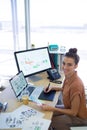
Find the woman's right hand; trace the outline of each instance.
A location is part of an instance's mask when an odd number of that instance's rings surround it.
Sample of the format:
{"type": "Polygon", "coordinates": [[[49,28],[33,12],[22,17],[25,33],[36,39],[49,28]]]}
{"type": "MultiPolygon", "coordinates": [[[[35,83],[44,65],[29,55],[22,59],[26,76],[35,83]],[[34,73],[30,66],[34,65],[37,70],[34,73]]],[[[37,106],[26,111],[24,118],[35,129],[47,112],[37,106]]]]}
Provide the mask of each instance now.
{"type": "Polygon", "coordinates": [[[47,93],[51,91],[52,90],[54,90],[54,87],[53,86],[49,86],[48,88],[48,86],[44,88],[44,92],[47,93]]]}
{"type": "Polygon", "coordinates": [[[47,93],[51,91],[52,90],[58,91],[62,91],[62,88],[61,88],[57,86],[53,87],[55,86],[49,86],[48,88],[48,86],[44,88],[44,92],[47,93]]]}

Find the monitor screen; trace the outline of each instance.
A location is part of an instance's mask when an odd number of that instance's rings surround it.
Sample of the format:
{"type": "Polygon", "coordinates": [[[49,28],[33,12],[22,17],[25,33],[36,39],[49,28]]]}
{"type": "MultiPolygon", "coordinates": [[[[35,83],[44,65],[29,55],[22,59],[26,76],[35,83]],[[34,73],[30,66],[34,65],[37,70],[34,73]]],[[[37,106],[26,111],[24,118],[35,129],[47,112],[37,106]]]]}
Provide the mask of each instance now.
{"type": "Polygon", "coordinates": [[[51,68],[52,68],[51,65],[50,57],[48,47],[41,47],[43,48],[38,48],[25,50],[19,51],[14,52],[14,54],[18,70],[19,71],[21,71],[22,70],[24,74],[25,78],[26,77],[39,73],[43,71],[45,71],[51,68]]]}

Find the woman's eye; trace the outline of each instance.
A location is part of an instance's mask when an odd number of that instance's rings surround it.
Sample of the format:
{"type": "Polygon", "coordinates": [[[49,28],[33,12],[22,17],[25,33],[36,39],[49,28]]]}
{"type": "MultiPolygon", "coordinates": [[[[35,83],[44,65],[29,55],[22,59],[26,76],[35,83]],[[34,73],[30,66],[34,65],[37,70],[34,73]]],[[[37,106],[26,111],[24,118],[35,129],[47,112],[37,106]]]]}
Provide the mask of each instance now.
{"type": "Polygon", "coordinates": [[[64,65],[65,65],[65,62],[61,63],[64,65]]]}
{"type": "Polygon", "coordinates": [[[68,66],[72,66],[73,65],[69,63],[68,66]]]}
{"type": "Polygon", "coordinates": [[[67,64],[64,62],[62,63],[63,65],[72,66],[72,64],[71,63],[67,63],[67,64]]]}

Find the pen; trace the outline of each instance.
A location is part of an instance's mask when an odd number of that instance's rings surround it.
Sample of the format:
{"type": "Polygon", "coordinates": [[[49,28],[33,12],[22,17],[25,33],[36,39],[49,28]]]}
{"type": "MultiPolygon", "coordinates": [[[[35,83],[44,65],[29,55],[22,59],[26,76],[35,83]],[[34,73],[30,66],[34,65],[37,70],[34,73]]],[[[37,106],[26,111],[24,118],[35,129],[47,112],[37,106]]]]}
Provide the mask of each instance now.
{"type": "Polygon", "coordinates": [[[47,89],[46,87],[46,90],[47,92],[50,86],[50,84],[49,82],[47,89]]]}

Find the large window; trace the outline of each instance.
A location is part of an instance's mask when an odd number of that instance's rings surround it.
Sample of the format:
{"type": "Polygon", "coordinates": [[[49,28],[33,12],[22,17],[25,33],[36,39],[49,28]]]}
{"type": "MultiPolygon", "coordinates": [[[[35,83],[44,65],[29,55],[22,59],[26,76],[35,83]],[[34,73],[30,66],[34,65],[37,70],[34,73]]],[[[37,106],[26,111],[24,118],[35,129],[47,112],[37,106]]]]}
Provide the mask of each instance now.
{"type": "Polygon", "coordinates": [[[25,49],[30,47],[30,44],[35,44],[35,47],[39,47],[48,46],[48,43],[51,44],[57,43],[59,46],[66,46],[67,49],[71,47],[76,47],[78,48],[81,59],[80,66],[79,64],[79,68],[81,75],[81,76],[84,80],[84,76],[82,76],[82,73],[87,73],[85,69],[87,65],[86,58],[87,60],[87,50],[85,46],[87,42],[87,9],[86,4],[87,6],[87,0],[0,0],[0,75],[3,74],[13,74],[14,69],[13,70],[14,66],[15,66],[13,62],[12,67],[9,68],[5,66],[10,66],[8,62],[10,61],[11,63],[11,58],[13,61],[13,52],[16,50],[20,50],[25,49]],[[81,66],[84,65],[84,67],[81,66]]]}
{"type": "Polygon", "coordinates": [[[12,16],[11,11],[10,0],[0,0],[0,50],[5,49],[6,50],[13,49],[13,44],[12,29],[12,16]]]}
{"type": "Polygon", "coordinates": [[[87,0],[30,0],[30,9],[31,31],[31,43],[36,45],[34,46],[38,47],[36,46],[41,46],[48,45],[48,41],[50,43],[56,43],[59,45],[64,45],[69,48],[70,47],[78,47],[78,49],[83,50],[81,49],[86,50],[85,45],[87,42],[87,10],[86,3],[87,5],[87,0]]]}
{"type": "Polygon", "coordinates": [[[0,77],[2,77],[4,75],[10,75],[15,74],[16,70],[15,64],[14,61],[14,57],[13,52],[17,50],[26,49],[26,40],[25,35],[26,37],[25,32],[26,32],[25,29],[25,11],[24,7],[25,5],[24,0],[0,0],[0,77]]]}
{"type": "Polygon", "coordinates": [[[24,4],[24,0],[0,0],[0,41],[1,47],[0,45],[0,50],[13,50],[13,51],[15,50],[24,49],[26,48],[25,31],[25,15],[24,4]]]}
{"type": "Polygon", "coordinates": [[[71,47],[77,47],[79,52],[80,58],[80,63],[78,68],[78,72],[80,76],[83,80],[86,86],[87,86],[87,72],[86,68],[87,64],[87,50],[86,46],[87,42],[87,4],[87,0],[30,0],[30,17],[31,23],[31,42],[33,45],[34,43],[36,47],[47,46],[49,42],[49,44],[53,44],[55,43],[59,45],[60,46],[66,46],[67,49],[71,47]]]}

